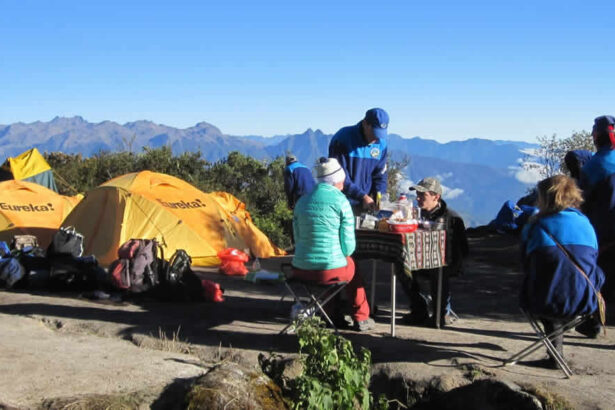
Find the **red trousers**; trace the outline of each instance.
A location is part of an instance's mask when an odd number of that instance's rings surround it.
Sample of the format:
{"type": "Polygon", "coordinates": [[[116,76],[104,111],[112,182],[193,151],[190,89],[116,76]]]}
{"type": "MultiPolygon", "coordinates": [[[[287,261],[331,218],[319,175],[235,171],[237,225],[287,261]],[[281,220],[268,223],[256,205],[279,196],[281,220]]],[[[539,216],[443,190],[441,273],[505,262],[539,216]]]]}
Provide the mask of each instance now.
{"type": "Polygon", "coordinates": [[[352,303],[353,318],[358,322],[368,319],[370,314],[370,310],[365,291],[363,281],[360,274],[355,274],[355,263],[351,257],[347,257],[347,266],[339,268],[326,270],[305,270],[293,268],[294,277],[303,280],[321,283],[332,283],[342,281],[349,281],[345,289],[348,298],[352,303]]]}

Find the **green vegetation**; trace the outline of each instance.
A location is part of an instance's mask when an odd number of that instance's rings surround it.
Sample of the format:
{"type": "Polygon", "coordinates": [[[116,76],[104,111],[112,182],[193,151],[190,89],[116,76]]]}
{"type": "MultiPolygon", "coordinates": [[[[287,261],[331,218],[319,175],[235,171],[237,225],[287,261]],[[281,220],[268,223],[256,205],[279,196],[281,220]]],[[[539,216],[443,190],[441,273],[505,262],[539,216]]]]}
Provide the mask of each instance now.
{"type": "MultiPolygon", "coordinates": [[[[373,397],[368,389],[370,380],[371,354],[367,349],[362,348],[357,356],[354,351],[350,341],[333,333],[324,327],[322,320],[316,317],[302,322],[297,329],[300,351],[300,359],[303,364],[303,371],[301,375],[289,383],[293,408],[298,409],[352,409],[356,408],[369,409],[373,402],[373,397]]],[[[377,407],[386,408],[386,400],[383,396],[377,403],[377,407]]]]}
{"type": "Polygon", "coordinates": [[[565,173],[568,171],[565,166],[564,162],[564,158],[567,152],[573,150],[580,150],[582,149],[592,151],[594,150],[593,139],[590,132],[585,131],[573,132],[571,136],[561,139],[555,134],[551,136],[536,137],[540,147],[536,149],[534,157],[538,158],[538,164],[532,162],[531,156],[526,156],[522,164],[524,168],[530,169],[542,166],[540,173],[542,177],[546,178],[561,173],[565,173]]]}
{"type": "Polygon", "coordinates": [[[85,159],[81,154],[46,153],[46,158],[55,173],[60,193],[69,195],[90,190],[112,178],[128,173],[148,170],[175,176],[188,182],[205,192],[222,191],[229,192],[245,203],[255,223],[274,243],[283,248],[290,246],[292,212],[287,208],[283,185],[284,161],[281,157],[269,162],[256,160],[236,152],[230,153],[228,157],[214,163],[202,159],[200,152],[189,152],[174,156],[169,146],[155,149],[145,148],[139,155],[131,152],[107,153],[103,152],[85,159]]]}
{"type": "MultiPolygon", "coordinates": [[[[169,146],[153,149],[145,147],[142,153],[127,152],[109,153],[105,152],[86,158],[79,154],[45,153],[46,158],[55,173],[60,193],[67,195],[86,192],[115,177],[128,173],[146,170],[168,174],[184,180],[205,192],[222,191],[230,193],[245,203],[247,209],[250,213],[256,226],[260,229],[277,245],[283,248],[291,247],[292,219],[292,211],[287,207],[284,190],[283,173],[285,165],[283,156],[270,161],[260,161],[237,152],[232,152],[224,159],[211,163],[203,159],[200,152],[188,152],[174,156],[169,146]]],[[[406,163],[389,163],[389,185],[394,188],[394,182],[400,178],[400,170],[406,163]]]]}

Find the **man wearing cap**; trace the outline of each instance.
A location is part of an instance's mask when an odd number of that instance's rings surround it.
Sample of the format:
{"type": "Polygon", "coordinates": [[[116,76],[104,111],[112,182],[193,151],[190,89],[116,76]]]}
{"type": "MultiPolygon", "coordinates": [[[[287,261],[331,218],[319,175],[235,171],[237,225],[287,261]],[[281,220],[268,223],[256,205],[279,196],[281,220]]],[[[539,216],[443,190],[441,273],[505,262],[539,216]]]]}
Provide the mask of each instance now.
{"type": "Polygon", "coordinates": [[[584,202],[582,209],[592,224],[596,232],[599,248],[598,264],[605,273],[605,283],[602,289],[602,293],[607,300],[615,298],[615,170],[615,117],[607,115],[595,118],[592,133],[593,140],[597,151],[593,156],[582,168],[580,185],[584,195],[584,202]]]}
{"type": "Polygon", "coordinates": [[[293,209],[298,199],[303,195],[310,192],[314,189],[315,183],[314,178],[310,169],[298,161],[296,156],[290,154],[286,156],[286,167],[284,171],[284,187],[287,198],[287,202],[290,209],[293,209]]]}
{"type": "Polygon", "coordinates": [[[343,190],[350,202],[356,214],[364,210],[375,208],[376,204],[374,200],[378,193],[383,194],[387,189],[387,170],[386,166],[387,154],[387,143],[386,139],[389,120],[388,114],[382,108],[372,108],[367,111],[364,118],[358,124],[340,129],[333,137],[329,146],[329,157],[336,158],[346,173],[346,178],[343,190]]]}
{"type": "MultiPolygon", "coordinates": [[[[451,315],[451,298],[449,284],[449,276],[461,274],[463,260],[468,254],[468,244],[463,220],[454,210],[450,209],[442,198],[442,188],[439,180],[433,177],[428,177],[423,179],[417,184],[411,187],[410,190],[416,190],[418,204],[421,209],[421,217],[430,222],[437,228],[446,229],[446,265],[443,269],[442,284],[442,298],[440,326],[452,324],[453,319],[451,315]]],[[[402,281],[403,288],[408,294],[411,305],[411,313],[403,318],[408,324],[424,324],[428,319],[427,300],[421,296],[419,284],[415,274],[410,287],[402,281]]],[[[438,269],[431,269],[423,271],[429,275],[431,288],[432,301],[436,304],[437,296],[437,287],[438,269]]]]}
{"type": "MultiPolygon", "coordinates": [[[[367,331],[373,329],[375,325],[373,320],[369,318],[370,310],[361,276],[355,272],[355,264],[350,256],[355,250],[354,216],[348,200],[341,191],[344,185],[345,172],[336,159],[323,157],[315,168],[318,183],[313,191],[299,198],[294,210],[293,221],[293,230],[296,244],[295,253],[292,263],[294,277],[303,280],[325,283],[336,281],[350,281],[345,288],[348,298],[351,302],[355,329],[359,331],[367,331]]],[[[333,311],[334,320],[339,322],[342,316],[333,311]]]]}

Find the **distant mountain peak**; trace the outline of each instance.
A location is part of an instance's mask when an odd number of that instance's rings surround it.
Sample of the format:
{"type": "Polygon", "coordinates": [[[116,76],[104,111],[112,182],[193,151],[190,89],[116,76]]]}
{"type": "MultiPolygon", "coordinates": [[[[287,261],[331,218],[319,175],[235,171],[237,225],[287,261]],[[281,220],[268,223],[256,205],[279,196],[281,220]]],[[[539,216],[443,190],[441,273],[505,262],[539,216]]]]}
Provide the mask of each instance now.
{"type": "Polygon", "coordinates": [[[71,124],[82,123],[86,123],[87,121],[81,116],[75,115],[77,116],[67,117],[63,117],[57,116],[53,118],[50,122],[50,123],[57,124],[71,124]]]}
{"type": "Polygon", "coordinates": [[[309,128],[303,133],[299,135],[304,136],[321,136],[326,135],[319,129],[314,130],[311,128],[309,128]]]}

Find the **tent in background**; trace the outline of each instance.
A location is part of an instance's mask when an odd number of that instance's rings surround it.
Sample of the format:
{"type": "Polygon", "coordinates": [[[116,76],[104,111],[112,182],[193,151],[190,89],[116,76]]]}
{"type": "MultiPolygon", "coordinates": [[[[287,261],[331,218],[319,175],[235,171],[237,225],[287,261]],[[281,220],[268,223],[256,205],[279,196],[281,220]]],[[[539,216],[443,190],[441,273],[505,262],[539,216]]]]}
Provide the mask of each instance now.
{"type": "Polygon", "coordinates": [[[9,180],[22,180],[39,184],[58,193],[58,191],[51,168],[44,158],[35,147],[15,157],[9,157],[5,162],[0,169],[0,181],[9,180]]]}
{"type": "Polygon", "coordinates": [[[84,253],[95,255],[102,266],[106,266],[116,259],[119,246],[130,238],[156,239],[161,243],[167,259],[178,249],[183,249],[192,257],[194,266],[214,266],[220,263],[216,253],[228,247],[244,250],[249,249],[252,255],[263,258],[285,254],[278,248],[260,231],[253,224],[242,203],[229,194],[208,194],[180,179],[168,175],[146,171],[117,177],[86,193],[85,197],[64,221],[63,226],[73,226],[84,235],[84,253]]]}
{"type": "Polygon", "coordinates": [[[9,180],[0,183],[0,240],[10,243],[14,235],[28,234],[37,236],[40,247],[46,248],[50,242],[53,235],[59,228],[65,218],[79,201],[80,198],[63,196],[38,184],[25,181],[9,180]]]}

